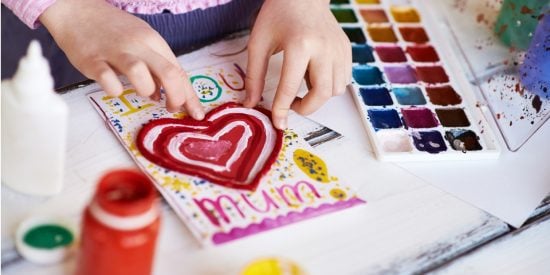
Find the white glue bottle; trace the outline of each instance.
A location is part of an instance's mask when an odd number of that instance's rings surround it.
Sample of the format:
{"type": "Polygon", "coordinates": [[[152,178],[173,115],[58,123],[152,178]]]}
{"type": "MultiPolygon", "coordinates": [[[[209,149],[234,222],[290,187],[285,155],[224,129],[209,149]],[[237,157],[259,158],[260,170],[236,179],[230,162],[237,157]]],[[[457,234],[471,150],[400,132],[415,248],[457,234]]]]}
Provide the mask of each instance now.
{"type": "Polygon", "coordinates": [[[59,95],[53,91],[53,81],[48,62],[42,55],[40,44],[36,41],[32,41],[27,51],[27,55],[20,60],[18,68],[12,80],[1,81],[1,175],[2,183],[22,193],[43,196],[52,195],[60,192],[62,188],[68,113],[68,107],[59,95]]]}

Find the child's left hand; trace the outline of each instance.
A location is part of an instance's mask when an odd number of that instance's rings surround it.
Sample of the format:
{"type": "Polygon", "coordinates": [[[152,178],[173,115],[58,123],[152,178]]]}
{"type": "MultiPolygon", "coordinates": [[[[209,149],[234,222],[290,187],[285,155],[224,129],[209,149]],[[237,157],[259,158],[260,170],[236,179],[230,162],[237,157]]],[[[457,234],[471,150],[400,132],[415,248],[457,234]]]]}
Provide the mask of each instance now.
{"type": "Polygon", "coordinates": [[[280,129],[286,128],[288,112],[291,109],[303,115],[312,113],[319,108],[332,96],[344,94],[346,85],[351,81],[351,69],[352,65],[351,48],[349,40],[330,11],[328,0],[266,0],[261,9],[253,28],[248,45],[249,52],[246,82],[247,98],[243,104],[248,107],[254,106],[259,102],[264,86],[266,72],[270,56],[284,50],[284,58],[280,81],[277,88],[272,110],[274,126],[280,129]],[[311,85],[308,93],[301,99],[296,97],[304,75],[311,85]]]}

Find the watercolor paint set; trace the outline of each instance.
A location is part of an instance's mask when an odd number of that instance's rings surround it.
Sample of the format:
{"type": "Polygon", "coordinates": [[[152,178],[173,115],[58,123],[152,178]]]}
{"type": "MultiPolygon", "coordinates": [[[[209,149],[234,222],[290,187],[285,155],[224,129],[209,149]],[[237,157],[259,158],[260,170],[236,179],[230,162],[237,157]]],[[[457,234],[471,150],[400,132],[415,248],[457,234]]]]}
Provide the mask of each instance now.
{"type": "Polygon", "coordinates": [[[438,39],[437,32],[429,28],[434,24],[429,24],[415,1],[337,0],[331,2],[331,10],[352,43],[353,64],[352,75],[352,93],[376,155],[379,160],[402,161],[480,159],[493,159],[499,157],[500,149],[481,111],[476,105],[476,100],[466,81],[464,73],[457,71],[456,61],[449,58],[450,54],[443,41],[438,39]]]}

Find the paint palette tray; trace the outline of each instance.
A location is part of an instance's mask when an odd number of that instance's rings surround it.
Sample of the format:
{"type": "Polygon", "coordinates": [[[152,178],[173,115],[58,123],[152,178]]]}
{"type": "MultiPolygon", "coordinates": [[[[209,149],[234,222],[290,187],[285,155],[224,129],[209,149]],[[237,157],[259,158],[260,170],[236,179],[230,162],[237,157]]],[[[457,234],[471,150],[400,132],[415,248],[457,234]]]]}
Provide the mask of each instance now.
{"type": "Polygon", "coordinates": [[[464,73],[460,71],[449,49],[430,26],[434,26],[421,13],[415,1],[341,0],[332,0],[331,10],[352,43],[353,65],[353,74],[352,93],[375,152],[378,159],[392,161],[454,160],[465,159],[496,159],[500,153],[500,148],[480,109],[476,105],[476,101],[465,78],[464,73]]]}

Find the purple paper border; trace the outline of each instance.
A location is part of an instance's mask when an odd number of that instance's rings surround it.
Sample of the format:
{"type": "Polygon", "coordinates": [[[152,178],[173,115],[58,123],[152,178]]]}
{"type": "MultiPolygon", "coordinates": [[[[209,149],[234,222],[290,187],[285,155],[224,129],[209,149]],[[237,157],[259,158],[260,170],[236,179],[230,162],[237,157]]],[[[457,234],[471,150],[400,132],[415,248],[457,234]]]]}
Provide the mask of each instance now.
{"type": "Polygon", "coordinates": [[[356,197],[352,198],[352,199],[344,201],[340,201],[333,204],[326,203],[314,208],[307,208],[300,212],[289,212],[288,214],[279,216],[275,218],[267,218],[258,223],[251,224],[243,228],[234,228],[227,232],[219,232],[212,235],[212,242],[217,245],[225,243],[251,235],[259,233],[280,227],[290,224],[308,219],[325,214],[348,208],[360,204],[366,203],[366,202],[356,197]]]}

